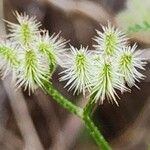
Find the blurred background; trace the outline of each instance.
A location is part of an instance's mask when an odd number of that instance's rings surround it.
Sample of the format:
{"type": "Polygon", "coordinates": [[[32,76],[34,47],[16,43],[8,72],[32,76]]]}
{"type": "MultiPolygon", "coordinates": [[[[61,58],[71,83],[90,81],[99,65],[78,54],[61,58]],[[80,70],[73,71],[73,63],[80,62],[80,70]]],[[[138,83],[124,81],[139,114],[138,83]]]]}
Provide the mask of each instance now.
{"type": "MultiPolygon", "coordinates": [[[[35,93],[30,96],[25,92],[21,91],[17,91],[17,94],[13,92],[15,90],[9,85],[8,81],[0,81],[0,150],[98,150],[97,146],[89,134],[80,120],[63,109],[49,97],[39,89],[35,93]]],[[[65,0],[0,0],[0,30],[1,38],[5,37],[6,27],[1,18],[3,18],[12,22],[16,22],[13,13],[14,9],[20,12],[25,12],[32,16],[36,16],[38,20],[42,22],[43,28],[49,29],[50,34],[61,31],[61,34],[65,39],[70,40],[71,45],[78,47],[82,44],[84,46],[89,45],[89,49],[92,49],[93,40],[91,40],[95,35],[95,29],[101,30],[100,24],[107,25],[108,20],[114,25],[128,32],[129,27],[139,24],[145,21],[150,22],[150,0],[65,0]]],[[[109,104],[106,100],[104,105],[98,106],[93,115],[95,122],[101,130],[112,146],[114,150],[150,150],[150,64],[148,63],[145,71],[146,79],[139,84],[140,90],[133,87],[131,93],[127,93],[120,95],[119,106],[109,104]]],[[[132,43],[137,42],[139,46],[139,49],[146,51],[146,55],[150,60],[150,30],[143,30],[135,33],[130,31],[129,35],[129,42],[132,43]]],[[[53,78],[53,82],[58,89],[68,98],[79,105],[84,106],[87,101],[80,96],[72,96],[72,93],[63,88],[64,83],[59,83],[58,80],[59,76],[57,74],[61,69],[59,66],[53,78]]]]}

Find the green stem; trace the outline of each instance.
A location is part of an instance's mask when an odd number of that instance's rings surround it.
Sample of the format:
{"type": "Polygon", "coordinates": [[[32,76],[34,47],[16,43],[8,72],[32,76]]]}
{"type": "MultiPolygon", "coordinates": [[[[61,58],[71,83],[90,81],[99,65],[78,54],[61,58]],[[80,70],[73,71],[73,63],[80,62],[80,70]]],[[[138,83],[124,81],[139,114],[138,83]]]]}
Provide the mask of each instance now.
{"type": "Polygon", "coordinates": [[[87,128],[91,134],[91,135],[95,140],[97,144],[101,149],[102,147],[102,150],[111,150],[111,148],[108,143],[103,136],[100,131],[95,125],[91,118],[91,115],[95,105],[93,102],[93,96],[91,96],[88,103],[87,104],[84,109],[83,114],[83,119],[87,128]]]}
{"type": "Polygon", "coordinates": [[[44,82],[44,86],[42,87],[51,97],[52,95],[52,98],[64,108],[70,112],[76,115],[81,118],[84,116],[82,116],[83,112],[83,109],[79,107],[74,104],[69,100],[64,97],[60,92],[56,90],[54,86],[50,83],[48,82],[44,82]]]}
{"type": "Polygon", "coordinates": [[[100,148],[103,150],[111,150],[111,148],[108,143],[105,139],[101,133],[95,125],[89,116],[84,116],[83,119],[87,128],[89,131],[91,135],[95,140],[97,144],[99,147],[100,148]]]}
{"type": "Polygon", "coordinates": [[[94,108],[95,107],[95,103],[93,103],[93,96],[91,96],[88,102],[84,108],[84,116],[87,116],[85,115],[90,116],[91,116],[94,108]]]}
{"type": "MultiPolygon", "coordinates": [[[[42,88],[58,103],[64,108],[68,110],[70,112],[76,115],[81,118],[84,122],[87,128],[98,145],[102,150],[111,150],[110,146],[109,145],[106,140],[105,140],[103,136],[98,129],[94,124],[90,117],[90,115],[94,106],[95,105],[90,102],[88,103],[84,109],[81,108],[72,103],[71,101],[63,97],[61,93],[59,93],[51,83],[47,82],[42,82],[44,83],[42,88]]],[[[90,101],[92,99],[91,97],[90,101]]]]}

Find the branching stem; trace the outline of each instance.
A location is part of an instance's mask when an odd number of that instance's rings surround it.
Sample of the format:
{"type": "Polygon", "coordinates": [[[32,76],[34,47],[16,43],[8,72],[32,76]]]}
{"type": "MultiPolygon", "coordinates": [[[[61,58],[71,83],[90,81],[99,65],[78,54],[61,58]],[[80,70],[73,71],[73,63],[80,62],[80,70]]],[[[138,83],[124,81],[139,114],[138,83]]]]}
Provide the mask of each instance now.
{"type": "Polygon", "coordinates": [[[103,150],[111,150],[111,148],[101,133],[95,125],[90,116],[94,106],[95,105],[91,103],[92,97],[90,99],[87,105],[83,108],[79,107],[74,104],[69,100],[64,97],[51,83],[47,82],[42,82],[44,83],[42,88],[58,103],[64,108],[70,112],[74,114],[80,118],[81,118],[82,121],[84,121],[85,125],[89,131],[91,135],[92,136],[99,147],[100,148],[103,150]]]}

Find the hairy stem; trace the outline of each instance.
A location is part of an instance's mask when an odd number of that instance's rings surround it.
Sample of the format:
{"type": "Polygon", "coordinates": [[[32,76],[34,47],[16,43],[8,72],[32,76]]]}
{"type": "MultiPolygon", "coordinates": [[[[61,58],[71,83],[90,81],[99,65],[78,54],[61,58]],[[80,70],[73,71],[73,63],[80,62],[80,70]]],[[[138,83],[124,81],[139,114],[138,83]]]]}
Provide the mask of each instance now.
{"type": "Polygon", "coordinates": [[[89,116],[84,116],[83,119],[87,128],[91,135],[92,136],[99,147],[100,148],[103,150],[111,150],[111,148],[101,133],[95,125],[89,116]]]}
{"type": "Polygon", "coordinates": [[[81,118],[83,118],[83,109],[77,106],[63,96],[60,92],[56,90],[54,86],[50,83],[48,82],[44,82],[43,90],[44,89],[51,97],[52,95],[52,98],[64,108],[70,112],[76,115],[81,118]]]}
{"type": "Polygon", "coordinates": [[[87,128],[89,131],[91,135],[95,140],[98,146],[103,150],[111,150],[111,148],[103,136],[100,131],[96,126],[92,120],[91,117],[91,115],[95,105],[95,103],[93,103],[93,95],[92,95],[89,100],[89,101],[83,110],[83,119],[87,128]]]}
{"type": "Polygon", "coordinates": [[[92,136],[95,140],[98,146],[103,150],[111,150],[111,148],[107,142],[104,138],[100,131],[98,129],[94,124],[91,118],[90,118],[92,110],[93,110],[94,105],[95,104],[91,103],[92,97],[91,97],[89,102],[88,103],[83,110],[82,108],[81,108],[77,106],[67,99],[58,91],[55,88],[51,83],[47,82],[42,82],[44,83],[42,88],[58,103],[64,108],[70,112],[76,115],[84,121],[85,125],[89,131],[92,136]]]}

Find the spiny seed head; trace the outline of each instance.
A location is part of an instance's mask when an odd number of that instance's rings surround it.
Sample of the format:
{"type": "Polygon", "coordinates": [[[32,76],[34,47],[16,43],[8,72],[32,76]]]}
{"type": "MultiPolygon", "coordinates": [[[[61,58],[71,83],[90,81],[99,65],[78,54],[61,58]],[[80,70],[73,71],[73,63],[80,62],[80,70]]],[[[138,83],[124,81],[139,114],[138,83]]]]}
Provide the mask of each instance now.
{"type": "Polygon", "coordinates": [[[87,87],[90,81],[91,72],[90,71],[92,70],[91,61],[91,56],[90,52],[88,52],[87,48],[82,47],[79,50],[71,46],[71,54],[68,54],[66,58],[66,63],[65,61],[64,66],[65,70],[60,73],[64,75],[60,78],[60,81],[67,81],[66,86],[70,86],[68,90],[70,90],[74,89],[74,93],[79,93],[83,92],[84,96],[87,87]]]}
{"type": "Polygon", "coordinates": [[[26,49],[28,50],[23,50],[21,51],[19,56],[20,58],[20,64],[17,71],[17,86],[19,87],[24,86],[25,91],[27,89],[28,89],[30,95],[30,92],[35,90],[38,86],[42,86],[43,85],[43,81],[45,80],[47,81],[49,77],[49,71],[48,64],[45,58],[41,54],[35,53],[37,52],[33,50],[35,49],[26,49]]]}
{"type": "Polygon", "coordinates": [[[143,58],[140,56],[142,52],[143,51],[137,50],[139,51],[135,51],[137,47],[135,43],[132,47],[130,46],[124,47],[120,53],[118,55],[118,61],[120,73],[122,73],[124,75],[123,79],[124,77],[124,82],[128,82],[127,83],[131,88],[133,85],[136,86],[135,81],[139,81],[138,82],[142,79],[144,79],[144,75],[138,71],[140,70],[138,69],[143,70],[144,70],[144,67],[146,63],[145,62],[144,58],[143,58]]]}
{"type": "Polygon", "coordinates": [[[60,35],[60,33],[56,34],[54,34],[51,36],[50,37],[48,31],[43,31],[42,35],[40,34],[38,35],[36,40],[37,42],[37,49],[47,57],[48,57],[51,72],[53,72],[55,69],[57,64],[62,65],[61,58],[62,54],[66,51],[66,47],[65,49],[66,43],[69,42],[64,39],[59,37],[60,35]]]}
{"type": "Polygon", "coordinates": [[[102,61],[97,63],[99,64],[96,65],[96,71],[91,79],[91,84],[92,90],[91,95],[94,95],[94,97],[93,101],[97,102],[99,99],[99,103],[102,104],[106,97],[109,101],[113,102],[113,101],[118,105],[117,101],[116,100],[116,95],[118,98],[118,96],[115,90],[118,89],[116,90],[126,89],[122,82],[121,82],[120,78],[122,75],[118,73],[118,69],[116,67],[115,63],[110,59],[108,59],[104,58],[100,60],[102,61]]]}
{"type": "Polygon", "coordinates": [[[87,89],[93,98],[93,102],[98,102],[102,104],[106,97],[110,102],[114,102],[118,105],[116,98],[118,96],[116,90],[125,91],[129,89],[125,85],[126,82],[130,87],[134,85],[136,86],[135,81],[139,81],[145,77],[139,72],[139,69],[144,69],[145,64],[144,59],[140,57],[141,51],[135,51],[136,45],[132,47],[126,45],[127,43],[127,39],[125,34],[112,26],[108,22],[108,27],[103,27],[102,25],[103,33],[97,30],[97,35],[94,40],[98,43],[94,46],[97,50],[89,53],[88,48],[81,47],[79,50],[70,45],[70,52],[66,54],[67,50],[65,47],[68,41],[61,38],[59,33],[49,36],[48,31],[42,30],[44,31],[39,30],[40,24],[34,17],[30,17],[25,14],[20,14],[16,12],[16,16],[19,24],[17,24],[6,21],[8,23],[9,29],[11,33],[8,36],[9,40],[0,43],[0,68],[3,73],[3,77],[7,75],[11,71],[15,74],[16,84],[19,88],[20,87],[24,86],[24,90],[28,89],[30,95],[30,92],[35,90],[38,86],[43,87],[43,81],[47,81],[52,75],[55,69],[57,64],[63,66],[65,70],[61,72],[61,76],[60,81],[67,81],[66,86],[70,88],[67,90],[74,90],[74,94],[78,93],[76,94],[83,93],[84,96],[87,89]]]}
{"type": "MultiPolygon", "coordinates": [[[[17,46],[18,53],[17,58],[19,59],[19,63],[17,65],[15,74],[16,72],[17,83],[16,83],[18,87],[24,86],[25,90],[28,89],[30,94],[30,91],[34,91],[38,86],[42,86],[44,80],[48,80],[52,75],[55,69],[57,64],[61,64],[61,55],[65,52],[66,48],[65,48],[67,41],[60,37],[60,33],[49,36],[48,31],[42,30],[44,31],[38,30],[41,25],[35,18],[36,17],[29,17],[28,15],[15,12],[15,15],[17,19],[18,23],[19,24],[12,23],[7,21],[10,32],[8,36],[8,38],[12,40],[13,45],[17,46]]],[[[6,50],[7,50],[7,56],[9,56],[9,60],[16,55],[15,52],[10,55],[10,49],[1,50],[4,55],[6,50]]],[[[6,65],[10,64],[9,62],[10,61],[6,60],[7,64],[6,65]]],[[[3,62],[2,60],[3,64],[0,66],[4,66],[4,60],[3,62]]],[[[11,60],[11,64],[14,64],[13,63],[11,60]]],[[[7,58],[5,55],[5,59],[7,58]]],[[[3,72],[3,68],[1,67],[3,72]]],[[[6,74],[6,70],[4,74],[6,74]]]]}
{"type": "Polygon", "coordinates": [[[102,26],[103,32],[103,33],[97,30],[96,31],[98,35],[99,36],[96,36],[94,40],[97,42],[97,43],[98,44],[93,46],[102,54],[109,55],[107,56],[112,56],[117,53],[116,52],[122,48],[122,46],[126,45],[127,41],[126,35],[121,31],[120,32],[117,28],[116,30],[115,27],[110,25],[110,23],[108,23],[108,27],[106,27],[102,26]]]}
{"type": "MultiPolygon", "coordinates": [[[[4,41],[1,41],[0,44],[0,69],[2,73],[3,78],[9,74],[11,71],[13,74],[14,75],[15,70],[17,67],[19,63],[18,59],[17,61],[18,57],[16,44],[15,46],[12,41],[8,40],[4,41]]],[[[14,76],[13,77],[14,79],[14,76]]]]}
{"type": "Polygon", "coordinates": [[[18,43],[22,45],[27,45],[34,40],[35,36],[39,31],[39,27],[42,25],[38,22],[37,21],[35,17],[30,17],[24,13],[25,14],[20,14],[17,12],[15,12],[15,15],[19,24],[12,23],[8,21],[6,21],[8,24],[9,29],[10,33],[8,36],[14,40],[14,42],[18,43]]]}

